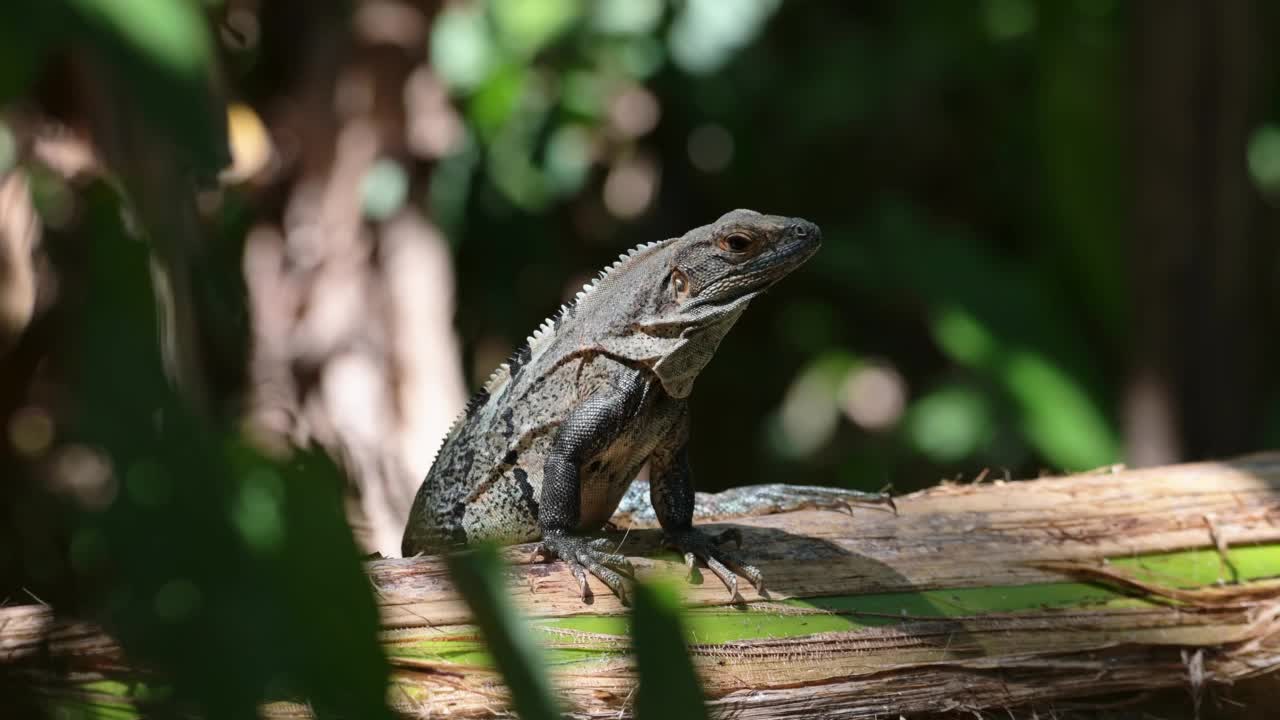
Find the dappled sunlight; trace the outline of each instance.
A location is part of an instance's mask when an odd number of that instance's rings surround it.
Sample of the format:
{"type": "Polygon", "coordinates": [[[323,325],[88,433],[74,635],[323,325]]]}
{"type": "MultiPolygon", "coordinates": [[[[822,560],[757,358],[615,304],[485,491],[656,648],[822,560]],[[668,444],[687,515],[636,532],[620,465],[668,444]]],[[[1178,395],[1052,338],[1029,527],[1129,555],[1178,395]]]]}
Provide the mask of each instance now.
{"type": "MultiPolygon", "coordinates": [[[[863,718],[939,710],[979,712],[1106,691],[1131,692],[1189,682],[1204,717],[1242,719],[1255,709],[1201,689],[1275,666],[1280,472],[1268,448],[1280,447],[1276,341],[1280,127],[1268,53],[1277,30],[1261,4],[1003,0],[949,3],[819,0],[359,0],[345,4],[292,0],[16,0],[0,31],[0,614],[0,698],[48,711],[30,676],[121,713],[215,717],[304,713],[370,718],[494,712],[521,671],[536,692],[573,698],[575,713],[627,714],[663,695],[636,683],[659,666],[698,705],[695,668],[717,713],[832,710],[863,718]],[[496,376],[544,382],[579,359],[607,356],[655,383],[643,402],[681,400],[682,472],[701,500],[729,490],[726,515],[696,519],[742,530],[741,566],[759,562],[770,584],[731,600],[714,572],[663,548],[652,494],[621,475],[664,478],[661,452],[681,431],[629,435],[605,494],[631,498],[599,546],[637,558],[639,580],[675,578],[675,594],[648,596],[641,616],[563,562],[532,563],[532,548],[509,548],[477,565],[464,603],[443,558],[399,558],[414,498],[472,397],[496,376]],[[658,260],[602,303],[579,302],[616,258],[707,225],[736,208],[803,219],[822,245],[789,280],[756,297],[717,344],[670,320],[750,235],[750,227],[658,260]],[[507,664],[518,610],[553,658],[507,664]],[[636,671],[629,623],[655,622],[660,643],[636,671]],[[529,337],[560,352],[560,363],[533,363],[529,337]],[[695,348],[697,381],[676,361],[695,348]],[[697,609],[674,621],[676,598],[697,609]]],[[[489,472],[446,510],[503,532],[511,504],[532,518],[520,538],[542,533],[544,457],[474,441],[455,454],[458,469],[489,472]],[[510,468],[521,494],[485,496],[510,468]]],[[[485,436],[556,437],[571,414],[619,389],[583,361],[553,393],[558,410],[492,417],[485,436]]],[[[580,535],[603,518],[587,460],[561,460],[580,535]]],[[[615,423],[661,428],[633,407],[615,423]]]]}

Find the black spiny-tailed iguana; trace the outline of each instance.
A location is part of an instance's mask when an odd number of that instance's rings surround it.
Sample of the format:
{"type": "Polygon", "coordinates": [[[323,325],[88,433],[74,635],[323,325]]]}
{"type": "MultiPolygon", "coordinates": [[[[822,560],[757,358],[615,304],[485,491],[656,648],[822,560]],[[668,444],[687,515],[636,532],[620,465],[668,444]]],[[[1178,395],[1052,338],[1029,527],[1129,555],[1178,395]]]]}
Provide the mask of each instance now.
{"type": "MultiPolygon", "coordinates": [[[[401,549],[406,556],[481,541],[516,543],[542,539],[542,553],[567,561],[586,598],[590,571],[626,601],[625,586],[616,569],[631,570],[625,557],[605,551],[602,540],[589,541],[579,534],[601,529],[626,495],[631,506],[644,490],[629,488],[644,464],[649,464],[649,497],[669,544],[683,552],[689,564],[699,558],[737,595],[737,579],[729,567],[763,590],[761,572],[719,544],[740,535],[731,530],[714,538],[692,526],[696,500],[686,450],[690,423],[687,399],[697,376],[751,300],[810,258],[821,245],[819,228],[806,220],[737,210],[680,237],[639,246],[623,256],[549,320],[488,381],[450,431],[413,504],[401,549]]],[[[744,510],[756,500],[769,504],[845,504],[871,498],[851,491],[765,486],[721,493],[727,507],[744,510]]]]}

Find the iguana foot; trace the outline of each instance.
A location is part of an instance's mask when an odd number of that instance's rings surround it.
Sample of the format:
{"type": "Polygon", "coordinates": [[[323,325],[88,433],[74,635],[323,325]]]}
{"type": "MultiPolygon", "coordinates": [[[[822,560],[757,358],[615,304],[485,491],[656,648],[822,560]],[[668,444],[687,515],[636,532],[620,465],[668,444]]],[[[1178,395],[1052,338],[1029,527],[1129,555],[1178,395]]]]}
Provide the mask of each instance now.
{"type": "Polygon", "coordinates": [[[629,575],[634,575],[634,568],[625,556],[604,551],[610,540],[603,538],[591,540],[580,537],[565,534],[545,536],[537,550],[538,554],[550,559],[560,559],[567,563],[579,586],[583,601],[589,600],[592,595],[587,579],[587,571],[594,575],[613,591],[624,605],[630,605],[624,579],[616,570],[620,570],[629,575]]]}
{"type": "Polygon", "coordinates": [[[683,553],[686,563],[692,575],[697,560],[701,560],[724,584],[729,591],[731,599],[739,599],[737,574],[745,577],[762,595],[765,591],[762,572],[757,568],[745,562],[738,553],[719,547],[732,539],[740,549],[742,542],[741,532],[732,528],[712,537],[699,529],[690,529],[666,534],[667,544],[683,553]]]}

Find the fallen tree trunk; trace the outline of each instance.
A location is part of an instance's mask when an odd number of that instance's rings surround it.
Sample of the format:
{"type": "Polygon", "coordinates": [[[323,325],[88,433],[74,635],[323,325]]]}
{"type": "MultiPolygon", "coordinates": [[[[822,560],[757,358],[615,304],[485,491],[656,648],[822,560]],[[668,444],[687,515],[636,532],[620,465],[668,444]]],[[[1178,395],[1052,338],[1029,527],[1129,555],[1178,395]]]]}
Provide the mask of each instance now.
{"type": "MultiPolygon", "coordinates": [[[[1280,668],[1280,454],[1236,460],[1025,481],[945,485],[898,499],[898,515],[866,509],[843,512],[809,510],[725,521],[742,529],[745,551],[766,573],[768,596],[744,589],[745,603],[733,604],[714,576],[684,586],[691,651],[715,714],[737,717],[894,717],[903,713],[999,708],[1185,685],[1196,695],[1208,683],[1229,683],[1280,668]]],[[[407,716],[488,716],[504,707],[505,692],[438,558],[375,560],[367,568],[384,615],[383,644],[396,670],[389,701],[407,716]]],[[[528,546],[509,550],[512,593],[544,640],[558,687],[577,717],[626,716],[635,681],[623,606],[595,581],[593,603],[582,603],[573,577],[562,564],[535,564],[528,546]]],[[[48,615],[38,608],[0,608],[0,657],[29,651],[48,615]]],[[[659,551],[657,530],[635,529],[625,535],[622,552],[644,555],[636,564],[639,576],[684,575],[678,556],[659,551]]],[[[72,627],[54,636],[56,649],[100,669],[113,647],[90,628],[72,627]]],[[[263,709],[268,716],[305,716],[305,707],[280,702],[263,709]]]]}

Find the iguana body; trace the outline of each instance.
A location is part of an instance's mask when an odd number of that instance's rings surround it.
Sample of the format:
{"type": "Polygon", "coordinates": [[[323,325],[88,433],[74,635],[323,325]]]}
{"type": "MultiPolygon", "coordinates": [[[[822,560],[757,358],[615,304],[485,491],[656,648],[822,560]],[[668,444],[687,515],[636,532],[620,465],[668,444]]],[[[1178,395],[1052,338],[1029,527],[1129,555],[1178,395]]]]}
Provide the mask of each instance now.
{"type": "Polygon", "coordinates": [[[724,562],[759,586],[761,574],[691,525],[695,501],[686,449],[689,433],[688,397],[696,377],[751,300],[813,255],[820,245],[819,229],[808,221],[737,210],[680,237],[641,246],[624,255],[538,331],[490,379],[455,424],[417,494],[403,540],[404,555],[437,551],[480,540],[513,543],[542,539],[544,552],[567,561],[587,594],[587,570],[625,597],[621,578],[611,568],[630,568],[624,557],[607,553],[579,535],[605,525],[643,466],[649,464],[650,500],[671,545],[707,563],[736,594],[736,580],[724,562]]]}

